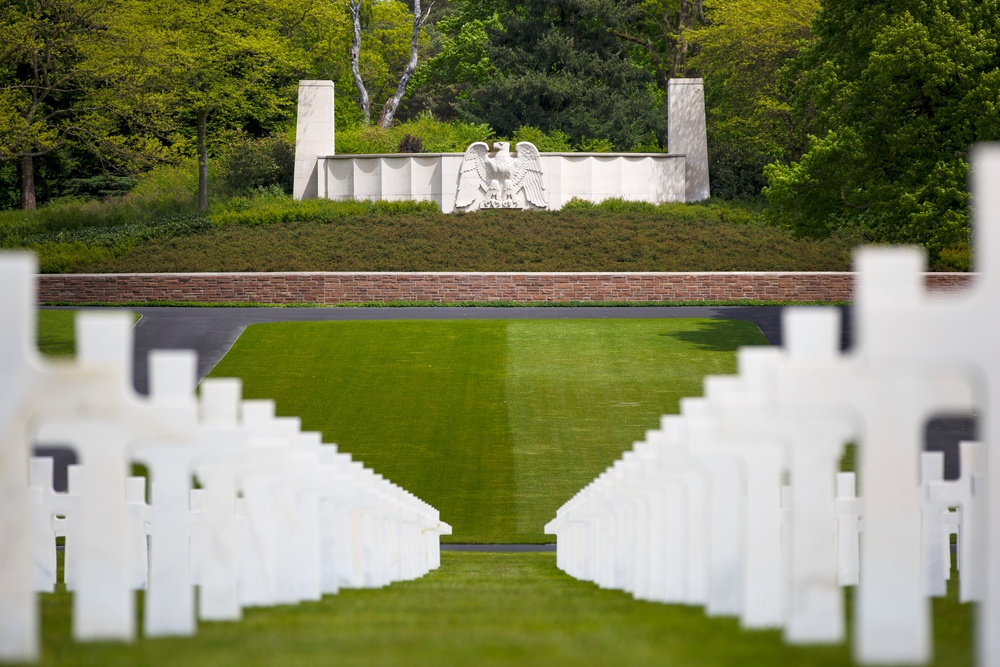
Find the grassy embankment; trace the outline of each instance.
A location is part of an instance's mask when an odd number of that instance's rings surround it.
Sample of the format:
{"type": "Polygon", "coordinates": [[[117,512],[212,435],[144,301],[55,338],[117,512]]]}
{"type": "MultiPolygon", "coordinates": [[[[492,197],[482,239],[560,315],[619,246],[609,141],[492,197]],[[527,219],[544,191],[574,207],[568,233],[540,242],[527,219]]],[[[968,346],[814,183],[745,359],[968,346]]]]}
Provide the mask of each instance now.
{"type": "Polygon", "coordinates": [[[54,207],[31,216],[18,212],[0,212],[0,248],[27,247],[39,253],[43,272],[353,271],[690,271],[849,270],[851,245],[844,239],[811,240],[793,238],[787,231],[765,224],[759,211],[729,203],[698,205],[673,204],[658,206],[611,201],[597,207],[584,205],[557,212],[495,211],[461,215],[442,215],[433,205],[408,202],[337,202],[313,200],[298,203],[285,196],[271,196],[236,198],[213,208],[206,216],[171,213],[143,221],[133,221],[144,209],[135,203],[117,205],[123,209],[113,216],[101,213],[100,205],[54,207]]]}

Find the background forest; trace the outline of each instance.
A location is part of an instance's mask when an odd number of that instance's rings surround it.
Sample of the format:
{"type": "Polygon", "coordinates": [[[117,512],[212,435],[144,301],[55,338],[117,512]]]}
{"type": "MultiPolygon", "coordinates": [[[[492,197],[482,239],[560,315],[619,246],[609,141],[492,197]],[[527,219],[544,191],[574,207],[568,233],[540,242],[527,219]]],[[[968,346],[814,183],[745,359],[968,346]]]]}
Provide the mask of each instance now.
{"type": "Polygon", "coordinates": [[[280,197],[290,190],[296,88],[299,79],[332,79],[337,85],[337,152],[462,151],[471,141],[502,137],[535,142],[542,151],[665,151],[666,142],[666,84],[671,76],[705,77],[712,194],[798,236],[923,244],[938,267],[969,268],[968,149],[973,142],[1000,140],[1000,0],[424,0],[253,0],[16,0],[0,6],[0,209],[49,209],[49,220],[96,216],[103,225],[198,227],[205,219],[190,216],[220,201],[238,209],[263,196],[280,197]]]}

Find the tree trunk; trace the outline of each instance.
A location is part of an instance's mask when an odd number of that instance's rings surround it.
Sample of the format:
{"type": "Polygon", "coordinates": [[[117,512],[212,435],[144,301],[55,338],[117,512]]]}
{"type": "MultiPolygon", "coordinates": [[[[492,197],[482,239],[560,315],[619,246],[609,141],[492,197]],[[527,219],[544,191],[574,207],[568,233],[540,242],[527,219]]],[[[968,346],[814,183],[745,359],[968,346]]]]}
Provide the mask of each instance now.
{"type": "Polygon", "coordinates": [[[389,127],[396,113],[401,100],[405,93],[408,83],[414,72],[418,62],[418,46],[419,32],[426,17],[421,14],[421,0],[414,0],[413,7],[413,27],[411,39],[411,50],[409,60],[399,82],[395,93],[385,104],[379,119],[379,126],[383,128],[389,127]]]}
{"type": "Polygon", "coordinates": [[[370,124],[370,102],[367,90],[360,73],[359,60],[361,40],[361,0],[351,0],[349,5],[353,26],[353,38],[349,53],[351,69],[355,85],[358,91],[359,99],[359,105],[362,110],[365,124],[370,124]]]}
{"type": "Polygon", "coordinates": [[[705,25],[703,0],[681,0],[678,15],[678,26],[677,35],[673,44],[671,56],[673,76],[685,76],[689,74],[686,63],[691,47],[684,32],[701,25],[705,25]]]}
{"type": "Polygon", "coordinates": [[[199,211],[205,211],[208,207],[208,161],[206,141],[207,129],[207,110],[200,110],[197,114],[197,142],[198,164],[198,191],[197,198],[199,211]]]}
{"type": "Polygon", "coordinates": [[[23,210],[35,210],[37,206],[36,199],[36,193],[33,164],[33,157],[30,155],[23,155],[21,159],[21,205],[23,210]]]}

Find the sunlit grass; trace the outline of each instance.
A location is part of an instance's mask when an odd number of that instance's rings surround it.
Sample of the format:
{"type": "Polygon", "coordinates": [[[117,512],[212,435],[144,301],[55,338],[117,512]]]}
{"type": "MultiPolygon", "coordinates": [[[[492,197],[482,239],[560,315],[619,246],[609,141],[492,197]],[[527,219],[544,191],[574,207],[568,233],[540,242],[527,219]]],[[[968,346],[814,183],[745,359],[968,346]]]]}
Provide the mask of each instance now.
{"type": "MultiPolygon", "coordinates": [[[[602,590],[589,583],[574,580],[556,569],[554,554],[485,554],[444,552],[441,568],[419,580],[394,584],[381,590],[346,590],[315,603],[247,610],[242,622],[201,624],[195,637],[140,640],[131,645],[106,643],[76,644],[70,638],[70,596],[66,592],[43,596],[44,651],[42,665],[106,666],[229,667],[342,665],[373,666],[505,665],[553,667],[587,665],[676,665],[686,667],[744,667],[784,665],[827,667],[851,665],[849,644],[807,647],[784,644],[779,631],[744,631],[733,618],[707,618],[702,608],[639,602],[622,592],[602,590]]],[[[971,606],[957,604],[953,585],[948,598],[934,601],[935,665],[954,667],[971,665],[971,606]]]]}
{"type": "Polygon", "coordinates": [[[439,509],[455,531],[450,540],[458,542],[548,542],[542,528],[558,507],[658,424],[661,414],[677,412],[680,397],[701,395],[703,375],[735,372],[735,351],[739,346],[766,343],[752,322],[680,319],[605,319],[601,320],[419,321],[322,322],[265,324],[249,327],[211,375],[241,377],[247,397],[276,399],[279,414],[301,417],[304,429],[319,431],[330,441],[439,509]]]}

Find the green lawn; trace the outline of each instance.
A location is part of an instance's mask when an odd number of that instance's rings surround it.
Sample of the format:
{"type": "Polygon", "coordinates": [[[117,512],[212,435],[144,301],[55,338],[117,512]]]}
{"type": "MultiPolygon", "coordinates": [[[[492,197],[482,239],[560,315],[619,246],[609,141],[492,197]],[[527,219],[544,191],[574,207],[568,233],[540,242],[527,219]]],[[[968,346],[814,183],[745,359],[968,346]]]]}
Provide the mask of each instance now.
{"type": "MultiPolygon", "coordinates": [[[[701,608],[640,602],[621,592],[601,590],[589,583],[574,580],[556,569],[554,554],[485,554],[445,552],[441,569],[413,582],[398,583],[381,590],[342,591],[319,602],[247,611],[242,623],[202,623],[195,638],[139,640],[135,645],[73,643],[70,638],[70,597],[64,593],[43,596],[44,640],[43,665],[225,667],[344,665],[401,666],[506,665],[555,667],[585,665],[675,665],[679,667],[830,666],[851,664],[849,646],[803,647],[785,645],[778,631],[742,631],[734,618],[707,618],[701,608]]],[[[954,589],[948,599],[934,601],[936,665],[971,666],[970,606],[956,604],[954,589]]]]}
{"type": "Polygon", "coordinates": [[[613,462],[649,429],[657,428],[661,414],[676,412],[681,397],[700,395],[703,375],[734,372],[736,348],[766,342],[752,322],[682,319],[563,320],[339,322],[261,324],[249,327],[211,375],[243,377],[245,397],[276,399],[279,414],[301,416],[305,430],[316,430],[375,470],[432,504],[454,528],[453,542],[548,542],[542,528],[559,506],[613,462]]]}
{"type": "Polygon", "coordinates": [[[37,310],[38,319],[37,342],[39,351],[44,355],[56,357],[63,356],[72,356],[75,352],[75,332],[74,319],[76,311],[70,310],[37,310]]]}
{"type": "MultiPolygon", "coordinates": [[[[36,340],[38,348],[44,357],[69,357],[75,354],[76,339],[75,334],[75,318],[77,311],[73,310],[37,310],[37,325],[36,340]]],[[[140,316],[136,313],[131,313],[133,320],[138,320],[140,316]]]]}
{"type": "MultiPolygon", "coordinates": [[[[311,428],[325,428],[361,459],[408,488],[419,483],[443,495],[435,503],[470,536],[476,533],[471,513],[459,511],[458,503],[469,502],[490,526],[484,534],[535,538],[558,504],[595,475],[684,395],[700,393],[700,372],[732,372],[734,347],[763,341],[752,325],[702,320],[579,320],[569,321],[326,323],[250,327],[219,369],[241,370],[254,394],[281,396],[282,412],[293,413],[296,401],[311,428]],[[532,510],[531,502],[552,505],[551,510],[532,510]],[[515,511],[513,519],[499,515],[499,509],[515,511]]],[[[570,578],[556,569],[554,554],[485,554],[444,552],[440,569],[418,580],[375,590],[345,591],[316,603],[248,610],[242,623],[202,623],[194,638],[140,639],[134,644],[75,644],[70,636],[71,596],[63,591],[42,596],[43,665],[226,667],[342,665],[414,666],[429,665],[669,665],[703,667],[851,664],[849,646],[797,647],[784,644],[778,631],[742,631],[734,619],[707,618],[701,608],[647,603],[570,578]]],[[[972,606],[957,604],[954,576],[946,599],[934,600],[935,666],[972,666],[972,606]]],[[[72,351],[68,311],[41,311],[39,339],[72,351]]]]}

